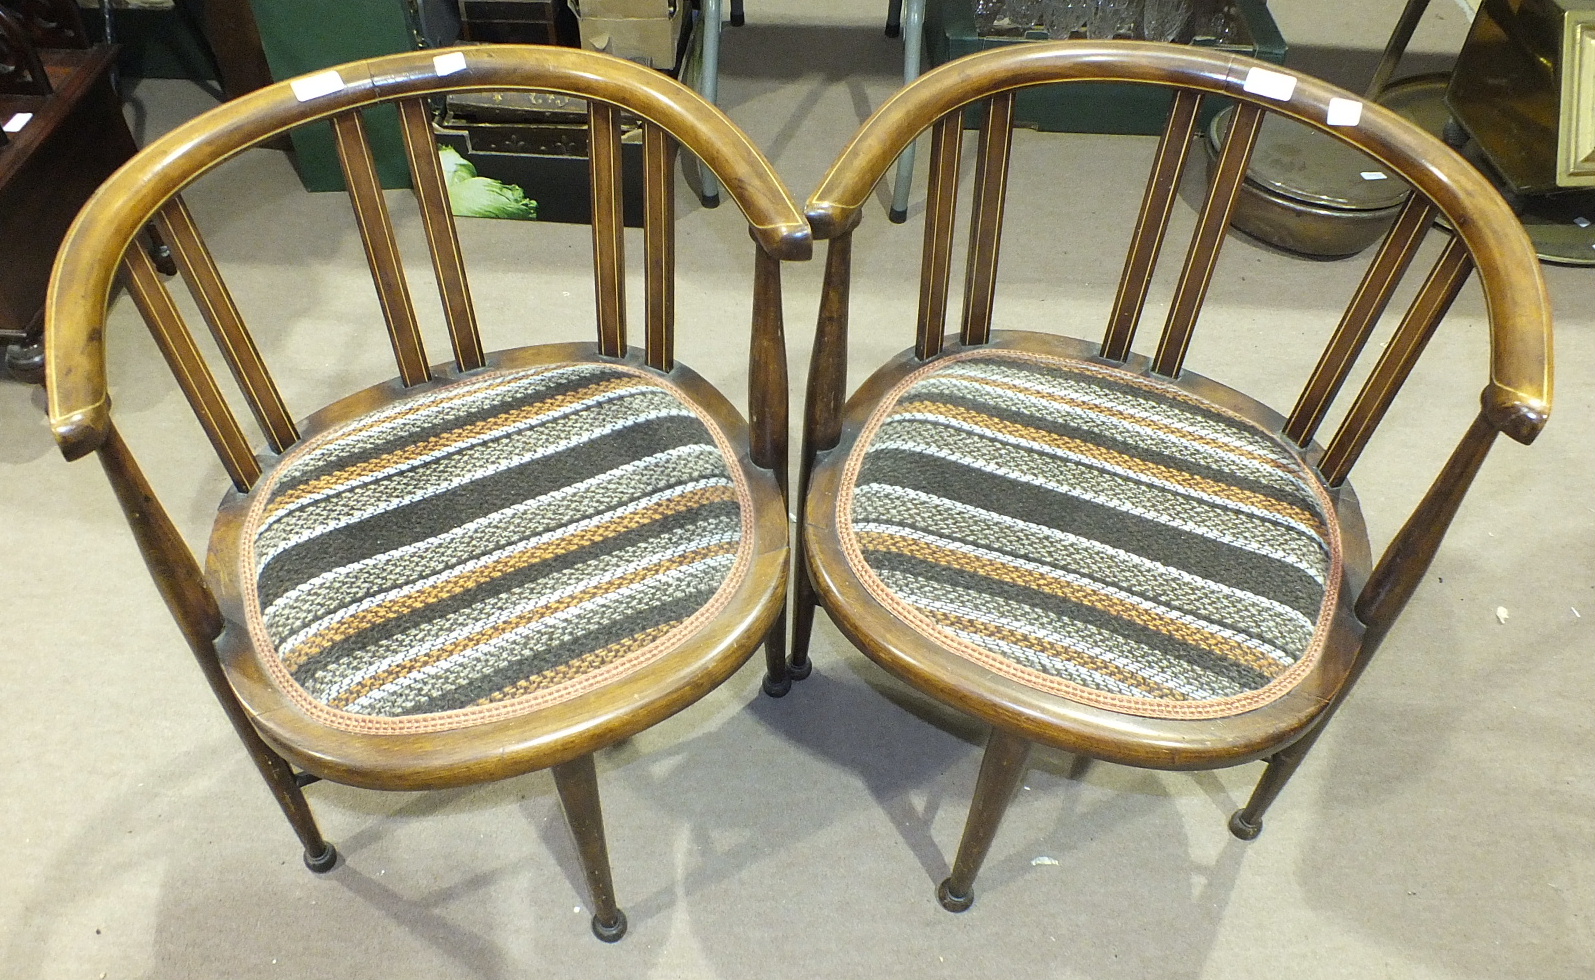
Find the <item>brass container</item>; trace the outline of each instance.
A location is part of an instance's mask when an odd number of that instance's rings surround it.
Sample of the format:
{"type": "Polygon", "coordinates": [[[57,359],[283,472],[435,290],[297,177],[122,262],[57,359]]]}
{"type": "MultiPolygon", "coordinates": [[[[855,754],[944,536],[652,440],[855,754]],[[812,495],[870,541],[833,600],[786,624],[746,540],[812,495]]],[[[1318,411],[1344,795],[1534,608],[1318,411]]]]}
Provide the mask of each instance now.
{"type": "MultiPolygon", "coordinates": [[[[1322,258],[1345,257],[1361,251],[1381,237],[1393,223],[1410,193],[1409,185],[1383,172],[1372,158],[1326,134],[1310,129],[1283,116],[1266,115],[1231,224],[1256,239],[1292,252],[1322,258]]],[[[1233,108],[1226,108],[1210,121],[1205,142],[1210,169],[1229,130],[1233,108]]]]}
{"type": "Polygon", "coordinates": [[[1518,193],[1541,193],[1566,188],[1595,186],[1595,0],[1484,0],[1458,58],[1445,99],[1452,114],[1477,143],[1491,165],[1518,193]]]}

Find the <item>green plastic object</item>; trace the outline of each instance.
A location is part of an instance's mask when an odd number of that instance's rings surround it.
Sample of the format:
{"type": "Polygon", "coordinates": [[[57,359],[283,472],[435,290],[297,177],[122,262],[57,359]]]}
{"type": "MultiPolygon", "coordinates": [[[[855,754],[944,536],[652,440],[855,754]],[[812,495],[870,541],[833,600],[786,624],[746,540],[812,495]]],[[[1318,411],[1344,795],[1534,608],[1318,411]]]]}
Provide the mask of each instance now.
{"type": "Polygon", "coordinates": [[[439,148],[440,162],[443,170],[452,213],[457,216],[536,220],[538,216],[538,202],[527,198],[519,186],[479,175],[474,165],[459,154],[453,147],[445,145],[439,148]]]}
{"type": "MultiPolygon", "coordinates": [[[[1148,135],[1161,134],[1166,124],[1171,104],[1170,91],[1160,86],[1105,82],[1083,82],[1027,88],[1016,94],[1015,124],[1044,131],[1148,135]]],[[[978,37],[974,21],[973,0],[930,0],[927,8],[925,32],[928,60],[933,66],[978,51],[1034,42],[1028,37],[978,37]]],[[[1242,43],[1217,45],[1220,50],[1233,51],[1283,65],[1288,48],[1263,0],[1231,0],[1250,39],[1242,43]]],[[[1206,98],[1200,123],[1202,127],[1228,101],[1206,98]]],[[[966,127],[978,128],[977,109],[966,112],[966,127]]]]}
{"type": "MultiPolygon", "coordinates": [[[[251,0],[272,78],[278,81],[355,60],[412,50],[420,46],[410,18],[410,4],[402,0],[251,0]]],[[[336,191],[345,188],[329,122],[322,122],[296,128],[291,134],[296,168],[307,191],[336,191]]],[[[383,105],[364,113],[371,146],[383,188],[406,188],[411,185],[396,109],[383,105]]]]}

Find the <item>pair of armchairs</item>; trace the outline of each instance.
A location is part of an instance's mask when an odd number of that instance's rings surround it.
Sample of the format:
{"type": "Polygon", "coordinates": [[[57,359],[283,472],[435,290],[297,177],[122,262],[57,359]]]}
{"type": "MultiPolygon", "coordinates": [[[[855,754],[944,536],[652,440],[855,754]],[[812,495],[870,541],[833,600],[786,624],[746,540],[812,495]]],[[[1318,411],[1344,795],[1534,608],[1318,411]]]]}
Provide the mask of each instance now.
{"type": "Polygon", "coordinates": [[[1034,741],[1118,763],[1178,771],[1269,761],[1255,795],[1229,826],[1247,839],[1386,635],[1414,589],[1496,434],[1528,443],[1547,421],[1551,366],[1549,310],[1532,247],[1488,183],[1435,140],[1372,104],[1350,128],[1324,122],[1338,89],[1240,58],[1147,44],[1064,42],[985,53],[938,68],[897,94],[869,120],[801,210],[756,147],[705,99],[655,72],[587,51],[500,46],[388,56],[251,93],[181,127],[138,154],[84,209],[61,252],[50,292],[47,365],[51,424],[66,456],[98,455],[161,592],[207,679],[319,873],[336,864],[302,792],[316,778],[397,790],[460,786],[551,767],[586,874],[598,938],[617,941],[627,928],[611,884],[592,754],[692,704],[765,646],[768,694],[779,696],[809,672],[808,635],[818,605],[872,658],[910,683],[991,724],[990,740],[943,906],[960,911],[1034,741]],[[1271,111],[1333,131],[1415,187],[1291,410],[1281,413],[1182,366],[1263,116],[1271,111]],[[303,417],[289,410],[179,193],[195,179],[290,126],[331,123],[398,374],[303,417]],[[597,339],[484,352],[429,124],[428,98],[464,89],[558,91],[589,103],[597,339]],[[1167,86],[1173,96],[1106,331],[1100,341],[992,327],[1016,88],[1103,79],[1167,86]],[[1453,456],[1376,565],[1347,475],[1466,277],[1477,270],[1492,332],[1488,384],[1453,456]],[[117,432],[108,395],[102,331],[119,277],[151,330],[230,479],[202,571],[117,432]],[[748,415],[674,357],[673,157],[678,144],[707,164],[745,215],[754,242],[748,415]],[[923,128],[932,132],[917,340],[848,395],[846,380],[851,241],[876,183],[923,128]],[[364,135],[363,112],[382,102],[397,106],[453,358],[429,365],[396,239],[364,135]],[[1153,354],[1132,346],[1204,101],[1234,101],[1235,121],[1213,171],[1153,354]],[[809,258],[814,237],[829,241],[795,491],[799,533],[791,544],[787,492],[788,387],[781,307],[782,263],[809,258]],[[641,344],[628,338],[619,162],[621,110],[642,120],[645,167],[641,344]],[[1314,437],[1438,215],[1453,228],[1326,446],[1314,437]],[[946,327],[966,106],[979,111],[963,304],[957,330],[946,327]],[[205,355],[136,236],[155,221],[216,347],[205,355]],[[252,439],[207,364],[220,360],[261,435],[252,439]]]}

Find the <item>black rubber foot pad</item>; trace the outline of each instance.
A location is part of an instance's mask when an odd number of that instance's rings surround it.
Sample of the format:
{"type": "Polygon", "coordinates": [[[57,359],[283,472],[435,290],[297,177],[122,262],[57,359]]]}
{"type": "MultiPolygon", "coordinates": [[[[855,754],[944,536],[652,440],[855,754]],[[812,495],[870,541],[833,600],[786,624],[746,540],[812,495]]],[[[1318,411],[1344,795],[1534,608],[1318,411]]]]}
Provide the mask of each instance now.
{"type": "Polygon", "coordinates": [[[806,679],[812,674],[812,661],[806,658],[801,664],[788,662],[787,673],[789,678],[794,681],[801,681],[806,679]]]}
{"type": "Polygon", "coordinates": [[[959,913],[967,910],[972,906],[974,899],[972,889],[969,895],[960,897],[952,895],[949,888],[950,878],[941,882],[937,889],[937,898],[942,907],[950,912],[959,913]]]}
{"type": "Polygon", "coordinates": [[[889,221],[900,224],[906,222],[908,217],[906,209],[899,210],[894,208],[889,211],[889,221]]]}
{"type": "Polygon", "coordinates": [[[304,863],[309,870],[318,874],[323,874],[332,870],[338,862],[339,856],[334,846],[329,843],[320,855],[312,856],[307,850],[304,856],[304,863]]]}
{"type": "Polygon", "coordinates": [[[1255,825],[1246,821],[1243,817],[1243,811],[1237,810],[1231,816],[1228,823],[1229,830],[1236,838],[1247,841],[1253,840],[1258,837],[1262,829],[1261,821],[1255,825]]]}
{"type": "Polygon", "coordinates": [[[783,697],[791,691],[792,681],[791,676],[786,676],[777,681],[772,678],[767,674],[762,683],[762,689],[765,694],[773,699],[783,697]]]}
{"type": "Polygon", "coordinates": [[[614,924],[607,926],[603,925],[596,915],[592,918],[591,927],[595,936],[602,941],[608,943],[618,942],[626,934],[628,925],[627,920],[623,912],[617,910],[617,918],[614,924]]]}
{"type": "Polygon", "coordinates": [[[12,377],[21,382],[31,384],[43,384],[45,376],[45,358],[42,341],[27,345],[13,345],[5,348],[5,367],[12,377]]]}

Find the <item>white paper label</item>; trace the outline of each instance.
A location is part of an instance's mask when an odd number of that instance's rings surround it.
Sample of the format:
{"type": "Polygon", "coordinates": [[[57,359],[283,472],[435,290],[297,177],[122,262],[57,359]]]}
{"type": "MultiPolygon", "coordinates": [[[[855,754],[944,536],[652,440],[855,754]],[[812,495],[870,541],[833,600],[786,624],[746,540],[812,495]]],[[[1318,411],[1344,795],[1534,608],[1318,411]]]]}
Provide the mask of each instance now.
{"type": "Polygon", "coordinates": [[[434,58],[435,74],[440,77],[464,70],[466,66],[466,58],[463,52],[457,51],[439,55],[434,58]]]}
{"type": "Polygon", "coordinates": [[[298,101],[305,102],[340,91],[346,86],[336,70],[328,70],[316,74],[294,79],[291,83],[291,87],[298,101]]]}
{"type": "Polygon", "coordinates": [[[8,133],[14,133],[18,132],[31,121],[34,113],[24,112],[13,115],[1,128],[8,133]]]}
{"type": "Polygon", "coordinates": [[[1332,97],[1329,103],[1326,122],[1330,126],[1355,126],[1359,124],[1362,113],[1363,105],[1361,101],[1332,97]]]}
{"type": "Polygon", "coordinates": [[[1365,180],[1371,181],[1388,179],[1388,175],[1381,171],[1365,171],[1361,173],[1361,177],[1365,180]]]}
{"type": "Polygon", "coordinates": [[[1243,85],[1244,91],[1280,101],[1289,101],[1294,91],[1296,80],[1295,76],[1258,67],[1254,67],[1249,70],[1243,85]]]}

